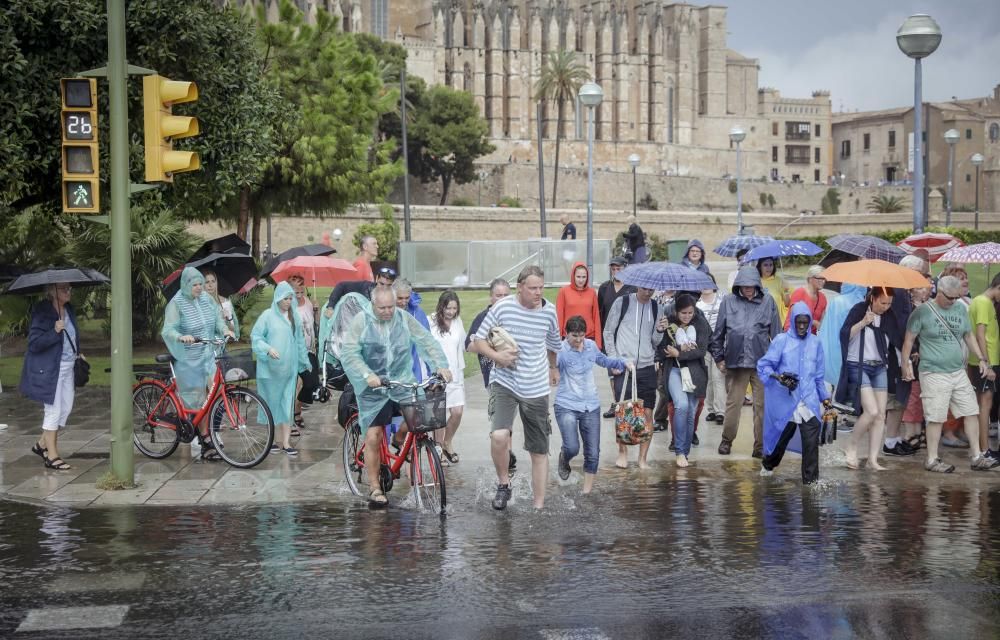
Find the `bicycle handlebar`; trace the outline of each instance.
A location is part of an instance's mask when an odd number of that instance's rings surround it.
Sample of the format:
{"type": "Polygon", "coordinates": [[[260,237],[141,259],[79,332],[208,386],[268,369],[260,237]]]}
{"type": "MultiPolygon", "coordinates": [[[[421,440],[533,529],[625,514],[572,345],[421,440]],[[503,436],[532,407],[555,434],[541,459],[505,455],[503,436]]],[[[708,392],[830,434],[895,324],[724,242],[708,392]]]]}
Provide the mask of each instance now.
{"type": "Polygon", "coordinates": [[[408,390],[425,389],[432,386],[445,385],[444,379],[439,374],[433,374],[424,381],[413,383],[391,380],[386,377],[380,377],[381,388],[400,388],[408,390]]]}
{"type": "Polygon", "coordinates": [[[220,346],[225,345],[231,342],[235,342],[235,339],[227,335],[222,339],[211,339],[207,340],[199,338],[194,338],[194,344],[210,344],[216,346],[220,346]]]}

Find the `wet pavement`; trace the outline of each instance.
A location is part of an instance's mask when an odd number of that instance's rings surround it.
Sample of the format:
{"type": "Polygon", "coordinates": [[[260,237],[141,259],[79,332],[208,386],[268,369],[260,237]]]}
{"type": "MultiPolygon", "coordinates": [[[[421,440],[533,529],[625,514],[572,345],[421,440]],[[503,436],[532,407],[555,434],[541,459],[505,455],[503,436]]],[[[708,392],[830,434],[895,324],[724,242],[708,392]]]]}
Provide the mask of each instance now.
{"type": "Polygon", "coordinates": [[[823,448],[819,486],[802,488],[797,457],[791,455],[772,478],[761,478],[751,453],[749,409],[730,458],[715,454],[721,427],[704,424],[688,470],[676,469],[664,436],[655,436],[649,471],[615,470],[610,421],[604,421],[602,464],[593,495],[580,495],[579,459],[568,482],[557,481],[553,467],[545,511],[531,509],[527,456],[522,456],[513,499],[506,513],[491,510],[494,480],[488,460],[484,393],[474,377],[467,384],[469,407],[455,446],[463,461],[448,469],[448,517],[415,511],[406,504],[402,484],[391,495],[392,508],[374,512],[349,493],[343,480],[334,404],[310,408],[299,460],[274,455],[252,471],[193,461],[186,446],[162,463],[136,456],[139,490],[88,495],[107,463],[106,394],[93,388],[81,394],[63,452],[78,469],[67,475],[45,470],[28,448],[35,437],[31,405],[0,395],[0,421],[12,424],[0,437],[0,550],[0,637],[221,638],[343,637],[348,638],[972,638],[1000,638],[1000,473],[973,473],[964,462],[964,451],[947,451],[946,458],[960,467],[954,476],[926,474],[919,459],[888,459],[886,473],[847,471],[838,445],[823,448]],[[138,504],[114,505],[118,495],[138,504]]]}

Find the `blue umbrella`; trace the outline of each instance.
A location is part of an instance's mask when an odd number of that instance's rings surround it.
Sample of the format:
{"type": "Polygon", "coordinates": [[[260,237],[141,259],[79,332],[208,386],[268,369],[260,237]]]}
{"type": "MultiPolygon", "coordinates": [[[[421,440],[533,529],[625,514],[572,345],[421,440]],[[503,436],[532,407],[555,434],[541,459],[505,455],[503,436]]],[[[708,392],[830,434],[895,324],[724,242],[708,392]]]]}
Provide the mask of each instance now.
{"type": "Polygon", "coordinates": [[[709,276],[695,269],[677,263],[661,262],[648,262],[629,266],[616,276],[622,283],[644,288],[660,291],[664,290],[683,291],[701,291],[707,289],[717,289],[716,285],[709,276]]]}
{"type": "Polygon", "coordinates": [[[717,254],[726,257],[734,257],[743,249],[749,250],[773,241],[773,238],[767,236],[745,235],[736,235],[727,239],[720,245],[713,250],[717,254]]]}
{"type": "Polygon", "coordinates": [[[816,255],[822,252],[822,248],[811,242],[804,240],[775,240],[751,249],[742,259],[743,262],[748,262],[765,258],[771,258],[789,256],[809,256],[816,255]]]}

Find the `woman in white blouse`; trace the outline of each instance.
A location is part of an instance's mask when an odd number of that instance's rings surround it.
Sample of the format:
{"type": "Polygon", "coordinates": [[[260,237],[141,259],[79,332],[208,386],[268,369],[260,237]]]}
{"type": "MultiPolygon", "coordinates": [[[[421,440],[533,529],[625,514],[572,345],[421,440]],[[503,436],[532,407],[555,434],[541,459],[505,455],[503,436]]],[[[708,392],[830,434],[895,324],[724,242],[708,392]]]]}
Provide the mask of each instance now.
{"type": "Polygon", "coordinates": [[[446,427],[435,432],[435,440],[442,446],[442,456],[453,465],[459,461],[459,455],[453,451],[452,442],[455,434],[460,425],[464,409],[465,399],[464,389],[465,345],[466,332],[460,316],[460,302],[457,294],[449,290],[441,294],[435,312],[430,319],[430,330],[446,355],[453,380],[446,386],[448,415],[446,427]]]}

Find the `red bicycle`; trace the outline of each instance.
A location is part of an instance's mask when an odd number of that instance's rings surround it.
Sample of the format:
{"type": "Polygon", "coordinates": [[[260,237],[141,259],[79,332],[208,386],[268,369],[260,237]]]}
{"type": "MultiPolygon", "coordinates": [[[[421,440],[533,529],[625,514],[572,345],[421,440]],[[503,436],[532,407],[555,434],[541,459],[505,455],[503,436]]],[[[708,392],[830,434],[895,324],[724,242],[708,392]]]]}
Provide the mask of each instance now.
{"type": "Polygon", "coordinates": [[[169,369],[137,370],[135,374],[138,381],[133,388],[133,428],[135,445],[146,456],[156,459],[166,458],[176,450],[180,442],[191,443],[198,435],[197,425],[208,418],[210,439],[221,458],[231,465],[240,468],[251,468],[260,463],[268,454],[274,438],[274,422],[268,406],[257,393],[232,382],[241,382],[254,377],[255,369],[250,349],[240,353],[226,353],[227,340],[196,341],[216,348],[216,371],[206,399],[200,407],[192,409],[186,407],[178,391],[173,365],[174,360],[170,354],[156,355],[155,362],[169,365],[169,369]]]}
{"type": "MultiPolygon", "coordinates": [[[[379,449],[377,453],[381,461],[378,482],[383,493],[388,494],[396,480],[400,478],[404,463],[408,464],[412,498],[418,509],[430,509],[445,516],[447,497],[444,473],[436,445],[429,435],[433,430],[444,427],[446,421],[445,394],[443,390],[420,397],[418,391],[433,386],[443,385],[443,381],[436,375],[421,383],[407,383],[383,379],[383,388],[402,388],[410,391],[410,399],[400,403],[403,416],[409,428],[402,445],[395,454],[390,452],[384,428],[380,429],[379,449]]],[[[356,496],[366,496],[370,491],[370,482],[364,461],[366,453],[365,439],[355,410],[347,424],[342,446],[344,470],[348,486],[356,496]]]]}

